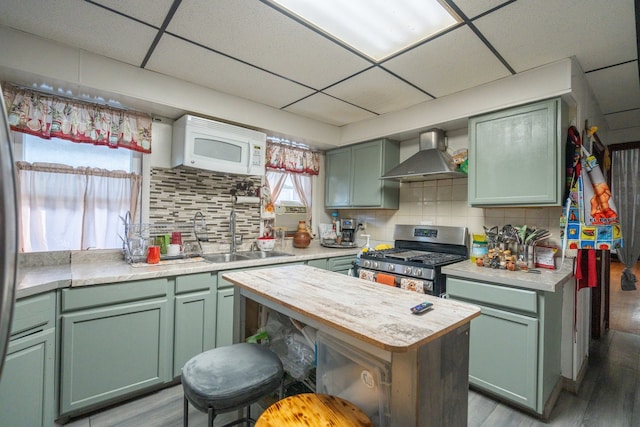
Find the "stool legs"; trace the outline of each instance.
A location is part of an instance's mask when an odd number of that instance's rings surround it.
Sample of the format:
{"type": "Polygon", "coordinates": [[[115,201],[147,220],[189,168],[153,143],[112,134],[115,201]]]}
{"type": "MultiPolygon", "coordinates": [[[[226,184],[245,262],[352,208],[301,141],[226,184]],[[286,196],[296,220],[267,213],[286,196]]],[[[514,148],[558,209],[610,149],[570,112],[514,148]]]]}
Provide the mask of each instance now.
{"type": "Polygon", "coordinates": [[[209,407],[208,410],[208,425],[209,427],[213,427],[213,424],[215,417],[214,411],[212,407],[209,407]]]}
{"type": "Polygon", "coordinates": [[[189,404],[186,395],[183,396],[184,401],[183,412],[183,425],[184,427],[188,427],[188,406],[189,404]]]}

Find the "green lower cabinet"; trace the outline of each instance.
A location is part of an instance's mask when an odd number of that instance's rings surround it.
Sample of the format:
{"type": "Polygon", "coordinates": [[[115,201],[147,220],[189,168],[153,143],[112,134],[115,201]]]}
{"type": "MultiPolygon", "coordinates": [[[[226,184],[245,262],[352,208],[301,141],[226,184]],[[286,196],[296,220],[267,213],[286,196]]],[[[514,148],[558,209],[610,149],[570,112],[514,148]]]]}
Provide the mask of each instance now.
{"type": "Polygon", "coordinates": [[[476,388],[488,392],[520,407],[527,408],[544,416],[548,416],[558,394],[553,392],[561,385],[561,358],[562,290],[555,292],[543,292],[457,277],[447,276],[446,280],[447,292],[452,299],[456,299],[480,306],[482,314],[471,321],[469,357],[469,383],[476,388]]]}
{"type": "Polygon", "coordinates": [[[167,278],[153,280],[62,290],[61,305],[61,364],[60,387],[60,415],[67,415],[112,401],[121,396],[169,381],[172,377],[171,360],[171,339],[173,319],[169,317],[171,313],[167,292],[169,286],[167,278]],[[84,309],[98,305],[110,300],[111,305],[84,309]]]}
{"type": "Polygon", "coordinates": [[[234,288],[226,288],[217,290],[217,306],[216,341],[216,348],[233,344],[233,333],[234,327],[233,323],[234,297],[234,288]]]}
{"type": "Polygon", "coordinates": [[[307,261],[307,265],[347,275],[349,271],[353,266],[353,261],[355,260],[355,256],[340,256],[342,257],[324,258],[316,259],[307,261]]]}
{"type": "Polygon", "coordinates": [[[174,378],[180,376],[182,368],[190,358],[202,352],[215,348],[216,344],[216,314],[217,298],[216,285],[217,277],[209,273],[203,273],[176,277],[175,311],[174,318],[174,349],[173,372],[174,378]]]}
{"type": "Polygon", "coordinates": [[[54,370],[55,366],[55,329],[51,328],[10,342],[0,382],[0,426],[24,426],[32,427],[53,425],[55,416],[54,370]]]}
{"type": "Polygon", "coordinates": [[[489,391],[525,407],[536,410],[537,400],[538,320],[534,318],[481,306],[482,314],[471,322],[469,366],[469,380],[470,384],[489,391]]]}
{"type": "Polygon", "coordinates": [[[56,296],[55,291],[21,299],[16,302],[13,313],[11,332],[0,383],[0,426],[49,426],[54,425],[57,397],[54,385],[56,372],[56,333],[55,322],[56,296]]]}
{"type": "Polygon", "coordinates": [[[353,266],[353,262],[355,261],[355,256],[344,256],[340,257],[329,258],[327,261],[327,270],[347,275],[349,271],[353,266]]]}

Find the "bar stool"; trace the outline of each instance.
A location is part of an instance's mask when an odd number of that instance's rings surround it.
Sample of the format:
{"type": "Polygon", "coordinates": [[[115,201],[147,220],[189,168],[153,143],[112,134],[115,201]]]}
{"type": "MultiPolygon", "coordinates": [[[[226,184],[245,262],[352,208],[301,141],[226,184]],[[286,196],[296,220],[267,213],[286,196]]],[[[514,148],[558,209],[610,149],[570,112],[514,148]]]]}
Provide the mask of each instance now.
{"type": "Polygon", "coordinates": [[[305,393],[288,397],[276,402],[264,411],[254,427],[308,427],[319,426],[362,427],[373,427],[373,423],[361,410],[347,400],[332,395],[309,393],[305,393]]]}
{"type": "Polygon", "coordinates": [[[245,422],[247,426],[256,421],[250,417],[250,405],[280,388],[280,398],[283,394],[283,383],[284,373],[282,364],[277,355],[270,350],[258,344],[240,343],[207,351],[193,357],[183,366],[181,378],[184,394],[184,403],[183,426],[188,427],[188,414],[189,402],[200,411],[208,413],[208,426],[212,427],[216,415],[246,408],[246,416],[224,426],[231,426],[245,422]]]}

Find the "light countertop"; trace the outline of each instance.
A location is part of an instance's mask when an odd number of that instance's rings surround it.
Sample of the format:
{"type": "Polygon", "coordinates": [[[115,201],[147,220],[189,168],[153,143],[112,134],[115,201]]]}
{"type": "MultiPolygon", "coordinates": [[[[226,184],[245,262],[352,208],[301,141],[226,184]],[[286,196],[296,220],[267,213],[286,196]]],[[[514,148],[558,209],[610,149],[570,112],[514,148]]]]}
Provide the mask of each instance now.
{"type": "Polygon", "coordinates": [[[542,268],[535,268],[542,273],[537,274],[521,271],[514,271],[494,269],[484,267],[480,267],[468,260],[445,266],[442,268],[442,272],[448,276],[452,276],[469,279],[533,290],[551,292],[555,292],[567,281],[573,277],[573,258],[566,258],[563,265],[559,269],[553,270],[542,268]]]}
{"type": "Polygon", "coordinates": [[[464,325],[480,314],[480,309],[474,305],[400,289],[303,265],[292,265],[226,273],[222,277],[241,288],[242,292],[256,295],[279,306],[284,307],[355,338],[387,351],[404,352],[417,348],[464,325]],[[434,308],[421,315],[411,315],[410,308],[424,301],[429,301],[434,304],[434,308]]]}
{"type": "Polygon", "coordinates": [[[183,275],[206,272],[213,272],[251,267],[272,265],[351,255],[355,257],[360,248],[336,249],[322,247],[318,242],[313,242],[307,249],[289,248],[285,250],[290,256],[219,263],[213,263],[203,260],[195,262],[188,262],[152,265],[133,266],[123,261],[122,252],[117,250],[106,251],[84,251],[37,254],[38,261],[32,262],[26,265],[22,264],[18,270],[16,293],[16,298],[22,298],[51,290],[69,287],[76,287],[183,275]],[[37,265],[40,260],[44,265],[37,265]]]}

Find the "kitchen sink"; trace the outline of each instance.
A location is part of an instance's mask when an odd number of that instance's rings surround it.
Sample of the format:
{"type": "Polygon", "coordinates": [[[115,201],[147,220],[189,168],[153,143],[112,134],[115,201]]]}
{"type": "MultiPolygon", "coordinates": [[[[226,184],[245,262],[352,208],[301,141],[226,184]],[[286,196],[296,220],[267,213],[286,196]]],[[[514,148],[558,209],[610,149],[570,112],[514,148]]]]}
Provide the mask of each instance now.
{"type": "Polygon", "coordinates": [[[292,254],[284,252],[274,251],[244,251],[237,254],[250,259],[260,259],[276,257],[292,256],[292,254]]]}
{"type": "Polygon", "coordinates": [[[278,257],[291,256],[293,255],[285,252],[271,251],[244,251],[233,254],[234,253],[203,254],[202,256],[205,260],[214,263],[221,263],[237,261],[242,261],[278,257]]]}
{"type": "Polygon", "coordinates": [[[225,253],[220,254],[203,254],[202,257],[207,261],[214,263],[221,263],[237,261],[245,261],[251,259],[251,258],[239,254],[225,253]]]}

